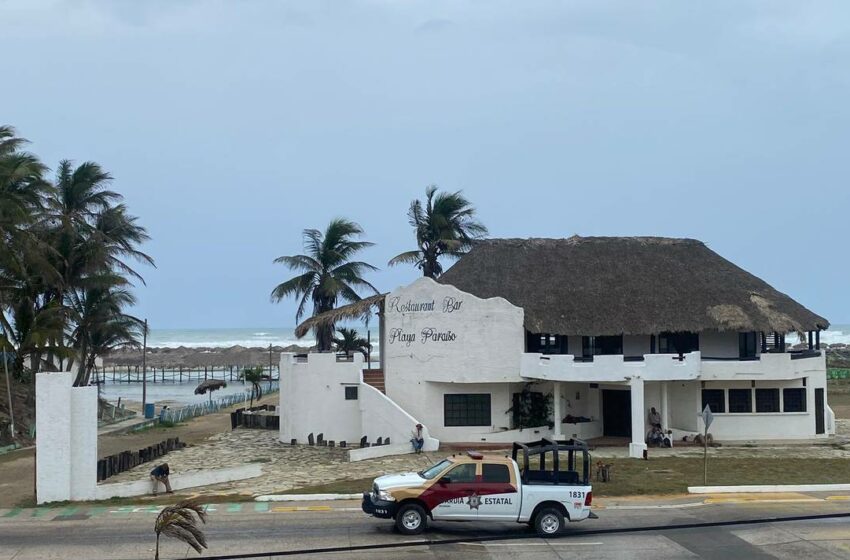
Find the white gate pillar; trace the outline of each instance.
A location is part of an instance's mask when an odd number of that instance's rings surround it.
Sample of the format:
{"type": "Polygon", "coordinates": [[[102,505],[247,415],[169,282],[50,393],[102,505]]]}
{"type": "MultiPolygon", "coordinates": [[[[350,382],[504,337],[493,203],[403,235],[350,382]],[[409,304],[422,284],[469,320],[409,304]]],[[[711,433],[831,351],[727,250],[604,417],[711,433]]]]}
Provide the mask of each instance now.
{"type": "Polygon", "coordinates": [[[644,403],[644,379],[634,378],[630,381],[632,441],[629,446],[629,455],[633,458],[642,458],[644,452],[648,449],[645,440],[645,424],[644,420],[645,416],[644,403]]]}
{"type": "Polygon", "coordinates": [[[561,420],[563,419],[561,408],[561,383],[557,381],[553,381],[553,414],[554,430],[553,437],[557,440],[563,439],[561,420]]]}
{"type": "Polygon", "coordinates": [[[670,422],[668,392],[668,383],[665,381],[661,381],[661,408],[662,428],[665,432],[671,429],[670,422]]]}

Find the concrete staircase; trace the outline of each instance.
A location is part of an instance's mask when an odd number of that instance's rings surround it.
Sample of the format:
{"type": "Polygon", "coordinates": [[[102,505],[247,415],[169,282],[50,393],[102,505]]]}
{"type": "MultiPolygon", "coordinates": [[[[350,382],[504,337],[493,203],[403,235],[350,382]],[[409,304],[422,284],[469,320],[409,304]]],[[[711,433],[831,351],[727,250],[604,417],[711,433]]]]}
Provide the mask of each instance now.
{"type": "Polygon", "coordinates": [[[372,386],[384,394],[386,394],[384,373],[382,369],[363,369],[363,381],[367,384],[372,386]]]}

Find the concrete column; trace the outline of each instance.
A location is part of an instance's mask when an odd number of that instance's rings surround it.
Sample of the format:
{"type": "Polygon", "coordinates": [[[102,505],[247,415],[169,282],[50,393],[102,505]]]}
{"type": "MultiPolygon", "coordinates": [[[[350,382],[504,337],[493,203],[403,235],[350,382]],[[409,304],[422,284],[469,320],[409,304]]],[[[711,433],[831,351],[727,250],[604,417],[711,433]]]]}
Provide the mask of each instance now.
{"type": "Polygon", "coordinates": [[[71,389],[73,381],[71,372],[36,373],[36,431],[37,435],[36,472],[36,496],[38,504],[57,501],[68,501],[71,497],[71,389]]]}
{"type": "Polygon", "coordinates": [[[645,441],[645,419],[646,413],[644,405],[644,381],[639,378],[633,378],[630,383],[631,407],[632,441],[629,446],[629,453],[631,458],[642,458],[644,452],[647,448],[645,441]]]}
{"type": "Polygon", "coordinates": [[[662,427],[665,432],[671,428],[670,423],[668,392],[668,385],[666,381],[662,381],[661,384],[661,404],[660,402],[661,409],[662,427]]]}
{"type": "Polygon", "coordinates": [[[563,439],[562,426],[561,421],[563,417],[561,406],[561,383],[556,380],[553,384],[553,406],[554,438],[557,440],[563,439]]]}

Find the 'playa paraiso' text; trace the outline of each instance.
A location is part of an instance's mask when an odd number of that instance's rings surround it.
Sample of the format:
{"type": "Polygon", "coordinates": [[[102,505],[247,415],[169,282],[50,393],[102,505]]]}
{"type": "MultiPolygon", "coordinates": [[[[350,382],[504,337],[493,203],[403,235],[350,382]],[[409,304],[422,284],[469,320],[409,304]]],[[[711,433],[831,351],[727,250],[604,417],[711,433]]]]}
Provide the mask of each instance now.
{"type": "Polygon", "coordinates": [[[391,329],[389,333],[389,344],[402,344],[409,346],[417,341],[417,340],[423,344],[434,342],[454,342],[458,336],[450,330],[440,331],[434,328],[427,327],[422,329],[420,333],[411,332],[407,332],[400,328],[391,329]]]}

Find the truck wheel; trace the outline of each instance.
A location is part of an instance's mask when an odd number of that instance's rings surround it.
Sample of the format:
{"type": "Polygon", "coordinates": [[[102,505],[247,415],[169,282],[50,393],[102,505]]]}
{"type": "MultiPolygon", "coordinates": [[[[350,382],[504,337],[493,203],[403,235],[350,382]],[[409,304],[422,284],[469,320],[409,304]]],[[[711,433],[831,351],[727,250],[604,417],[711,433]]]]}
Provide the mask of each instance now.
{"type": "Polygon", "coordinates": [[[557,508],[551,507],[545,507],[538,511],[534,519],[534,527],[538,535],[542,537],[550,537],[555,536],[563,530],[564,526],[564,516],[557,508]]]}
{"type": "Polygon", "coordinates": [[[401,505],[396,514],[395,526],[400,533],[407,535],[413,535],[422,533],[426,527],[427,521],[427,515],[424,510],[420,505],[413,503],[401,505]]]}

